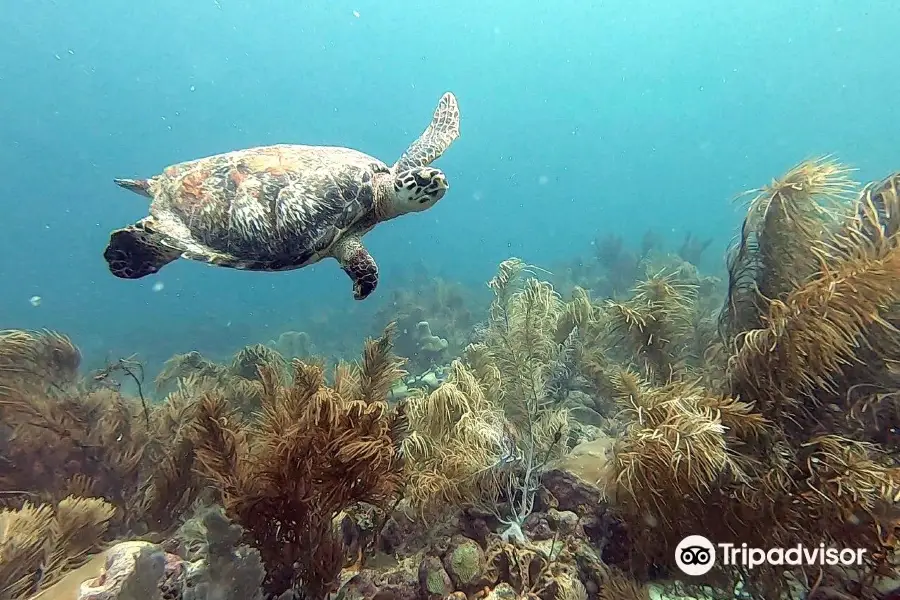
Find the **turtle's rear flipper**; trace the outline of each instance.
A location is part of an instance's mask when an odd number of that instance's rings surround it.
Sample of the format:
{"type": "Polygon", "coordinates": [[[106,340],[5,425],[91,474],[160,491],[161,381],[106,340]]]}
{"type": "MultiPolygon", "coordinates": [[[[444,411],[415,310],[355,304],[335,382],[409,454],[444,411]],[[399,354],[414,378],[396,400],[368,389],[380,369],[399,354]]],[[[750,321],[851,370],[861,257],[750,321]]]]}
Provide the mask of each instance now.
{"type": "Polygon", "coordinates": [[[108,264],[111,273],[117,277],[125,279],[138,279],[157,272],[164,266],[180,257],[180,252],[161,245],[158,235],[148,230],[145,224],[140,222],[131,226],[121,229],[112,232],[109,243],[104,252],[104,257],[108,264]]]}
{"type": "Polygon", "coordinates": [[[150,190],[150,182],[146,179],[139,179],[119,178],[114,180],[115,184],[123,188],[138,194],[149,198],[152,197],[150,190]]]}

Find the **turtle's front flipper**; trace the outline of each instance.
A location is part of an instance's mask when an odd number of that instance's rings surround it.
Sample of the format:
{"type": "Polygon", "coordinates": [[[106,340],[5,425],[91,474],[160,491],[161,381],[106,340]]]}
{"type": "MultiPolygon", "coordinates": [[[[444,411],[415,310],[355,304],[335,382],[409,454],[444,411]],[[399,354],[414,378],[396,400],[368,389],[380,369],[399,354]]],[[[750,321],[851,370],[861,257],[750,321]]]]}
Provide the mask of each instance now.
{"type": "Polygon", "coordinates": [[[180,257],[180,252],[171,248],[165,247],[160,241],[159,235],[153,232],[150,226],[149,219],[145,219],[130,226],[112,232],[109,243],[104,252],[104,257],[108,264],[111,273],[117,277],[125,279],[138,279],[157,272],[164,266],[180,257]]]}
{"type": "Polygon", "coordinates": [[[378,269],[377,264],[357,236],[348,236],[336,242],[332,255],[337,259],[345,273],[352,279],[354,298],[358,300],[364,299],[372,293],[378,284],[378,269]]]}
{"type": "Polygon", "coordinates": [[[423,133],[406,150],[393,168],[395,174],[418,167],[425,167],[442,155],[459,136],[460,112],[456,97],[452,93],[448,92],[442,96],[434,113],[432,121],[423,133]]]}

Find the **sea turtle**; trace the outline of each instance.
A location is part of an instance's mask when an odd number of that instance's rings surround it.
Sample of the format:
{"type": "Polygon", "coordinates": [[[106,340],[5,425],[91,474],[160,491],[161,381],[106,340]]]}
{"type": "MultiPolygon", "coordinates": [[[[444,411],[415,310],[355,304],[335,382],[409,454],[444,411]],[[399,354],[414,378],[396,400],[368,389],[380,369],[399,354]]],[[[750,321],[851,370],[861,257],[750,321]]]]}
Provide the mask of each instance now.
{"type": "Polygon", "coordinates": [[[263,271],[280,271],[300,268],[330,256],[336,259],[352,280],[354,297],[361,300],[371,294],[378,282],[378,267],[360,239],[377,224],[407,213],[427,210],[444,196],[449,186],[445,173],[430,166],[459,135],[459,108],[454,94],[444,93],[429,125],[392,166],[351,148],[284,144],[239,150],[173,165],[149,179],[115,179],[117,185],[152,199],[147,217],[112,233],[104,256],[113,275],[126,279],[137,279],[155,273],[178,257],[236,269],[263,271]]]}

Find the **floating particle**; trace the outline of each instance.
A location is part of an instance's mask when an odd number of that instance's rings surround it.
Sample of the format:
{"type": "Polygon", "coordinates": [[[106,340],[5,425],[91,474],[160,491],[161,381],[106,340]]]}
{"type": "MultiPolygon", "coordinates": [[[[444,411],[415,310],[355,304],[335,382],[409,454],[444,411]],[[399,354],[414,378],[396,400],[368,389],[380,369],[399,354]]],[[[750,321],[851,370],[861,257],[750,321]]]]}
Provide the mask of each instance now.
{"type": "Polygon", "coordinates": [[[549,180],[547,176],[545,175],[541,175],[538,179],[538,184],[541,185],[545,185],[547,184],[549,180]]]}
{"type": "Polygon", "coordinates": [[[360,15],[359,11],[355,10],[352,13],[355,18],[359,18],[360,16],[360,15]]]}
{"type": "Polygon", "coordinates": [[[163,290],[164,288],[164,283],[162,282],[157,282],[153,284],[152,289],[155,292],[159,292],[163,290]]]}
{"type": "Polygon", "coordinates": [[[195,86],[193,85],[191,85],[189,89],[190,89],[191,92],[194,92],[195,90],[195,86]]]}
{"type": "Polygon", "coordinates": [[[36,307],[40,306],[42,300],[41,296],[35,295],[30,298],[29,301],[32,306],[36,307]]]}

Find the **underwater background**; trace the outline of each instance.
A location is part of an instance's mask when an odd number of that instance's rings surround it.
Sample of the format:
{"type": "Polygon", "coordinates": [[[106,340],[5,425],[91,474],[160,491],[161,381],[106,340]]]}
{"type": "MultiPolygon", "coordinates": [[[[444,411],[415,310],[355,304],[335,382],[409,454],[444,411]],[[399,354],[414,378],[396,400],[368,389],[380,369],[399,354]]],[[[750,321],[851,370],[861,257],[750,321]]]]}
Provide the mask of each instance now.
{"type": "MultiPolygon", "coordinates": [[[[0,252],[0,600],[900,600],[900,147],[898,139],[900,4],[893,2],[474,2],[101,1],[21,0],[5,5],[0,18],[0,180],[3,193],[0,252]],[[149,178],[172,164],[243,148],[287,143],[351,147],[391,164],[422,134],[451,188],[432,208],[379,225],[363,240],[381,269],[377,289],[363,301],[334,259],[280,274],[238,271],[178,259],[149,278],[118,279],[103,258],[111,233],[147,215],[149,199],[118,188],[113,178],[149,178]]],[[[243,169],[281,178],[270,149],[227,171],[245,190],[261,180],[243,169]]],[[[199,185],[183,177],[183,201],[216,191],[218,170],[199,185]]]]}
{"type": "Polygon", "coordinates": [[[859,180],[880,176],[898,163],[897,137],[887,134],[897,116],[900,78],[893,76],[900,3],[784,0],[714,4],[696,1],[515,2],[359,2],[113,1],[23,0],[5,7],[0,23],[0,160],[3,167],[3,235],[0,239],[0,306],[6,326],[61,329],[78,341],[87,356],[137,354],[154,363],[192,348],[225,355],[246,343],[266,340],[287,329],[306,330],[315,319],[358,343],[370,330],[368,313],[409,283],[410,269],[424,264],[429,272],[482,289],[499,261],[513,255],[543,266],[589,252],[596,237],[618,233],[631,245],[650,228],[676,247],[687,232],[712,240],[707,271],[722,270],[720,257],[743,217],[731,199],[803,158],[831,152],[862,169],[859,180]],[[237,272],[181,261],[140,282],[111,278],[101,256],[110,231],[144,216],[147,202],[112,185],[113,177],[147,177],[176,162],[253,145],[288,143],[347,145],[391,163],[426,125],[437,100],[446,89],[456,93],[462,110],[461,138],[438,164],[450,177],[451,191],[435,209],[377,228],[365,240],[382,269],[381,286],[365,304],[353,301],[345,275],[330,260],[299,271],[276,274],[237,272]]]}

